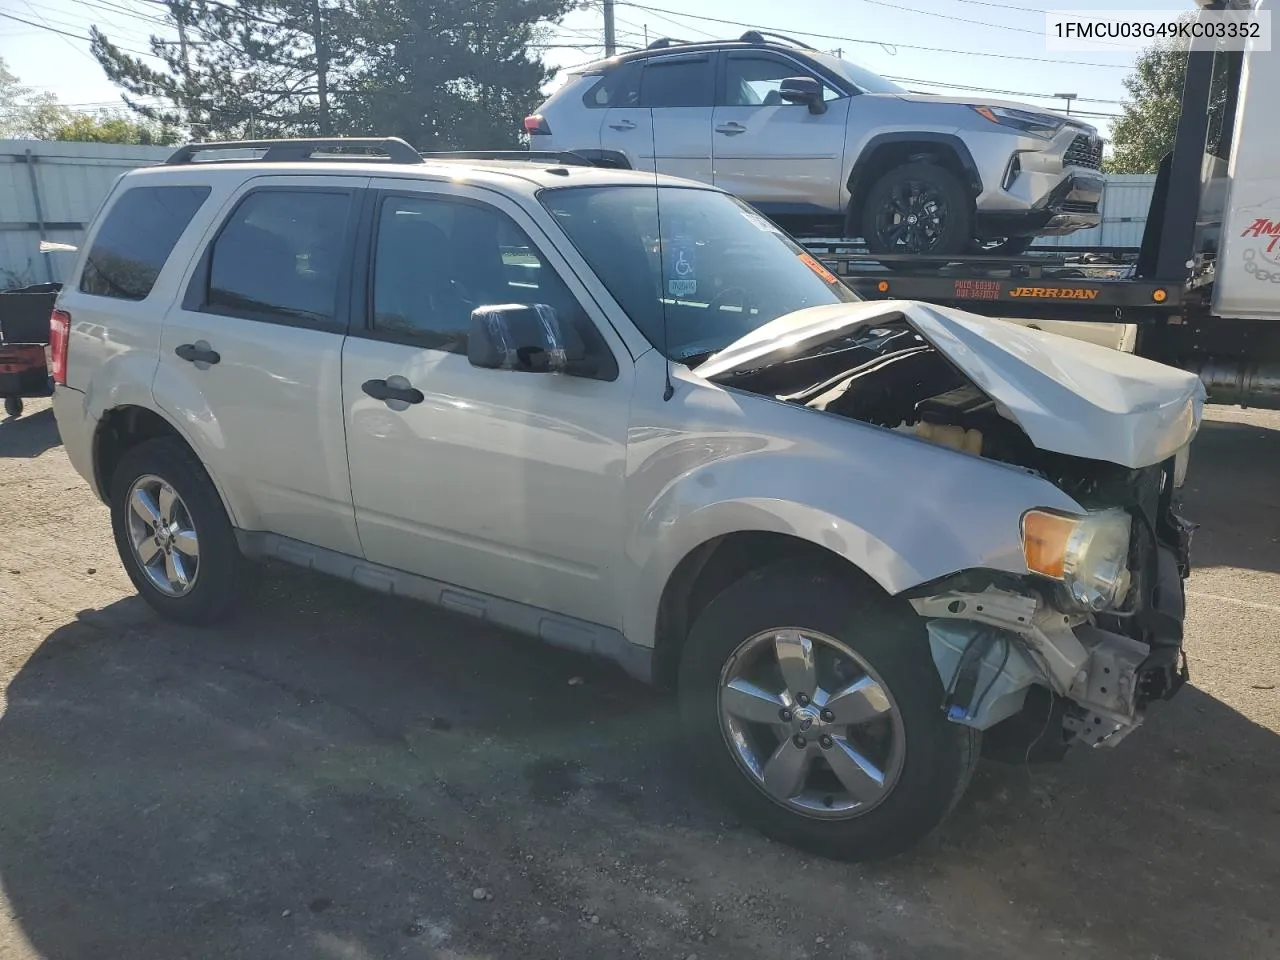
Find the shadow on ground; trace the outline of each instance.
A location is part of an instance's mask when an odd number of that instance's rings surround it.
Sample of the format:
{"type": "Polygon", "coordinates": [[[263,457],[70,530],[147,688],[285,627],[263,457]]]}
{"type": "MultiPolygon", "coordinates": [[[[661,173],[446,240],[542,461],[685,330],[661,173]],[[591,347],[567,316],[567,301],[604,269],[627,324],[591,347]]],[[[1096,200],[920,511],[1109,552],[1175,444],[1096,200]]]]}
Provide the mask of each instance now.
{"type": "Polygon", "coordinates": [[[453,617],[298,573],[266,571],[255,608],[232,626],[215,630],[180,629],[158,622],[133,598],[90,612],[50,635],[9,685],[0,735],[0,874],[16,920],[41,956],[55,960],[130,957],[607,957],[620,956],[933,958],[1277,956],[1275,890],[1280,883],[1280,752],[1275,735],[1190,687],[1119,749],[1078,754],[1056,768],[983,767],[968,798],[938,837],[907,858],[866,868],[811,859],[743,830],[686,778],[683,757],[687,740],[666,701],[609,668],[453,617]]]}
{"type": "Polygon", "coordinates": [[[58,445],[61,441],[51,408],[47,408],[19,417],[7,417],[0,420],[0,458],[33,458],[58,445]]]}
{"type": "Polygon", "coordinates": [[[1198,568],[1223,566],[1280,573],[1280,430],[1239,422],[1205,420],[1193,444],[1187,477],[1182,493],[1184,515],[1199,526],[1193,537],[1193,564],[1198,568]]]}

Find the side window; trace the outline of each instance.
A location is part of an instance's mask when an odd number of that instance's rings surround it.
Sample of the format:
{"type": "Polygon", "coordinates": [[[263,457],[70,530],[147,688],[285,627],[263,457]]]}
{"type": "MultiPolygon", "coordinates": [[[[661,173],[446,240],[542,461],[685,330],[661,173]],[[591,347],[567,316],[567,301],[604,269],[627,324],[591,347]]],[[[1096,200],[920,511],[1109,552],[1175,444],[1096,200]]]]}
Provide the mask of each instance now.
{"type": "Polygon", "coordinates": [[[425,347],[465,354],[472,310],[483,305],[544,303],[554,308],[567,339],[576,332],[577,346],[588,356],[608,357],[608,347],[572,292],[541,255],[526,233],[505,214],[485,205],[414,196],[387,196],[382,202],[377,224],[372,290],[372,326],[375,331],[425,347]]]}
{"type": "Polygon", "coordinates": [[[633,107],[638,103],[639,93],[640,69],[631,63],[613,69],[588,90],[583,99],[588,108],[633,107]]]}
{"type": "Polygon", "coordinates": [[[710,106],[713,102],[713,78],[710,58],[702,57],[652,61],[644,64],[639,96],[639,106],[653,108],[710,106]]]}
{"type": "MultiPolygon", "coordinates": [[[[795,63],[770,57],[750,56],[729,56],[726,69],[725,102],[721,105],[734,106],[771,106],[784,104],[779,91],[783,79],[813,75],[795,63]]],[[[830,101],[839,97],[840,93],[824,83],[824,99],[830,101]]]]}
{"type": "Polygon", "coordinates": [[[124,191],[109,210],[88,254],[79,287],[81,293],[137,301],[147,297],[176,243],[211,191],[208,186],[158,186],[154,187],[137,187],[124,191]]]}
{"type": "Polygon", "coordinates": [[[325,326],[335,323],[338,285],[342,274],[345,237],[351,198],[349,193],[282,189],[254,190],[238,204],[213,243],[209,261],[206,306],[215,310],[254,319],[273,319],[325,326]]]}

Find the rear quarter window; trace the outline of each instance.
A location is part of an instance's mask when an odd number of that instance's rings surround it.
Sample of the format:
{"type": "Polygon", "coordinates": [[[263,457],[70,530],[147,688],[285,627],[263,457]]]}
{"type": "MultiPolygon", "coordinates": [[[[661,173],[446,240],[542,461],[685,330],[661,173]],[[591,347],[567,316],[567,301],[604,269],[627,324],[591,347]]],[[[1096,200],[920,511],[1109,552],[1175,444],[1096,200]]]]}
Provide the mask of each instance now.
{"type": "Polygon", "coordinates": [[[79,284],[80,291],[91,295],[138,301],[147,297],[178,240],[210,193],[208,186],[153,186],[126,189],[108,211],[89,251],[79,284]]]}
{"type": "Polygon", "coordinates": [[[636,64],[628,63],[614,69],[589,87],[583,98],[584,104],[589,108],[601,109],[615,107],[628,107],[637,105],[639,96],[640,70],[636,64]]]}

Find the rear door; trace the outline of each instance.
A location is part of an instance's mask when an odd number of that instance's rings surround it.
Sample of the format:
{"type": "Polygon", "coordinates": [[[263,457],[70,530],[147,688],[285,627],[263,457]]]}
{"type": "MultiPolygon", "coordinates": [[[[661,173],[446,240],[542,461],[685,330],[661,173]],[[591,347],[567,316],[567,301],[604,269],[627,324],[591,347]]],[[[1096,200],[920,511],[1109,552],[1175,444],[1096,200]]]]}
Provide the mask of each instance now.
{"type": "Polygon", "coordinates": [[[341,349],[346,330],[357,205],[368,178],[309,176],[252,179],[234,194],[204,241],[203,252],[190,271],[183,295],[165,317],[153,390],[157,404],[184,429],[223,490],[240,529],[267,531],[349,554],[360,554],[351,499],[342,416],[341,349]]]}
{"type": "Polygon", "coordinates": [[[771,215],[797,215],[827,213],[839,210],[850,99],[800,64],[787,57],[763,51],[743,51],[724,54],[723,78],[713,117],[714,184],[754,204],[771,215]],[[783,103],[778,92],[783,79],[806,76],[823,83],[826,111],[815,115],[804,105],[783,103]]]}
{"type": "Polygon", "coordinates": [[[601,148],[622,150],[632,159],[634,167],[708,182],[712,182],[712,153],[711,134],[714,94],[714,74],[715,54],[703,53],[667,56],[643,61],[633,78],[636,85],[636,105],[612,107],[607,111],[601,131],[601,148]]]}

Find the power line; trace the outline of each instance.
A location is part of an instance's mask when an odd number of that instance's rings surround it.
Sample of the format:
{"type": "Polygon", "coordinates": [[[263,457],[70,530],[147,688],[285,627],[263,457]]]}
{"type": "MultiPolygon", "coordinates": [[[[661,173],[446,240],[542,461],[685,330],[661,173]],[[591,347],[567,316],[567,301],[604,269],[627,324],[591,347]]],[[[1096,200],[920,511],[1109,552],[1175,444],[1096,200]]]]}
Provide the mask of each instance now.
{"type": "MultiPolygon", "coordinates": [[[[88,52],[76,46],[69,41],[62,31],[56,30],[43,15],[36,10],[27,0],[23,0],[24,5],[50,30],[60,35],[63,42],[80,55],[93,59],[88,52]]],[[[19,19],[15,17],[11,19],[19,19]]]]}
{"type": "Polygon", "coordinates": [[[878,46],[884,48],[903,48],[930,52],[1047,63],[1127,70],[1127,65],[1064,60],[988,52],[959,50],[952,48],[943,48],[819,33],[791,28],[758,25],[740,21],[716,18],[649,6],[626,0],[618,0],[619,4],[659,14],[673,14],[677,16],[771,32],[783,32],[788,31],[815,38],[878,46]]]}
{"type": "Polygon", "coordinates": [[[866,3],[915,14],[931,16],[942,19],[990,28],[1001,29],[1039,36],[1043,36],[1043,32],[1036,30],[1009,25],[975,20],[902,5],[903,4],[885,2],[885,0],[862,0],[866,3]]]}
{"type": "Polygon", "coordinates": [[[158,25],[173,26],[168,20],[106,0],[73,0],[74,4],[110,12],[123,14],[133,18],[147,21],[158,25]]]}
{"type": "Polygon", "coordinates": [[[1040,14],[1042,15],[1051,12],[1046,8],[1018,6],[995,2],[991,2],[991,0],[956,0],[956,2],[968,3],[974,5],[999,9],[1016,12],[1040,14]]]}
{"type": "MultiPolygon", "coordinates": [[[[86,36],[57,28],[46,23],[40,24],[0,10],[0,16],[12,20],[66,37],[91,43],[91,38],[86,36]]],[[[151,53],[134,50],[130,48],[121,47],[120,49],[142,56],[150,57],[156,59],[162,59],[151,53]]],[[[85,55],[90,56],[87,52],[74,48],[85,55]]]]}
{"type": "MultiPolygon", "coordinates": [[[[212,0],[204,0],[208,6],[216,7],[233,13],[247,20],[286,29],[301,29],[297,27],[251,13],[233,5],[212,0]]],[[[169,8],[168,0],[141,0],[141,2],[151,3],[169,8]]]]}
{"type": "MultiPolygon", "coordinates": [[[[1062,99],[1058,95],[1037,93],[1023,91],[981,87],[977,86],[917,78],[897,76],[885,74],[886,79],[910,83],[917,83],[942,87],[1005,95],[1047,99],[1062,99]]],[[[1081,102],[1121,105],[1123,101],[1096,98],[1078,97],[1076,101],[1081,102]]]]}

